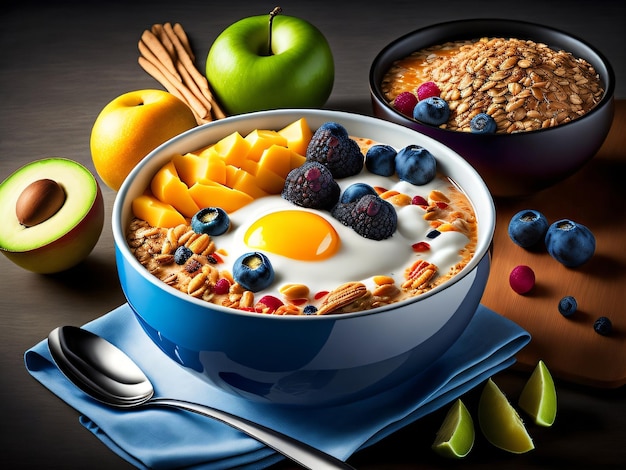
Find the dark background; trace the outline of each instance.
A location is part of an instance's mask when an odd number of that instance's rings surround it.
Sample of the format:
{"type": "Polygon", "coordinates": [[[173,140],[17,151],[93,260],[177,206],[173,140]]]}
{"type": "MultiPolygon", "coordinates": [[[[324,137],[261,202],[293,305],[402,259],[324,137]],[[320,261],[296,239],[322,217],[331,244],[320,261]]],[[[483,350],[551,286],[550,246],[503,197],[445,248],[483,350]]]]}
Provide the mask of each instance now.
{"type": "MultiPolygon", "coordinates": [[[[90,129],[98,113],[112,98],[135,89],[161,87],[137,65],[137,43],[143,30],[156,23],[179,22],[186,29],[198,58],[197,65],[203,71],[205,57],[214,38],[230,24],[246,16],[269,13],[276,2],[231,0],[226,2],[180,0],[142,2],[129,0],[105,2],[68,1],[30,2],[4,2],[0,16],[0,181],[28,161],[51,156],[62,156],[76,160],[93,170],[89,150],[90,129]]],[[[0,257],[0,462],[4,468],[129,468],[128,464],[109,451],[78,424],[76,413],[34,381],[23,367],[23,353],[60,324],[82,324],[105,313],[125,302],[117,281],[109,222],[114,193],[102,185],[107,216],[103,236],[88,261],[67,273],[51,276],[32,275],[0,257]]],[[[336,83],[327,108],[371,114],[367,77],[372,59],[388,42],[415,29],[441,21],[483,17],[499,17],[543,23],[576,34],[603,52],[613,65],[617,78],[616,99],[626,99],[625,3],[611,0],[438,1],[382,1],[378,2],[281,2],[285,14],[302,17],[316,25],[328,38],[336,60],[336,83]]],[[[532,468],[615,466],[626,463],[624,414],[626,407],[625,390],[598,390],[559,382],[560,415],[555,428],[537,431],[538,449],[529,455],[515,456],[501,452],[478,440],[475,451],[463,462],[450,462],[434,456],[429,447],[442,418],[441,411],[421,420],[350,460],[358,468],[382,469],[441,468],[532,468]]],[[[505,390],[519,390],[527,376],[507,371],[498,381],[505,390]]]]}

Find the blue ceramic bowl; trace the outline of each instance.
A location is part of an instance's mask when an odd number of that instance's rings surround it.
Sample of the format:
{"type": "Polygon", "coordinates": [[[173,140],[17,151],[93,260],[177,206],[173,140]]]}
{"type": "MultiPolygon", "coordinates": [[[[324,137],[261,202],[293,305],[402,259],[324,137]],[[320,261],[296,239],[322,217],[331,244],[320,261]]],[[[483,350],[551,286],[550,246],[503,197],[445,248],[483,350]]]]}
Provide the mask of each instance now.
{"type": "Polygon", "coordinates": [[[140,162],[120,189],[115,200],[112,219],[118,270],[122,288],[139,321],[148,335],[171,359],[216,387],[258,401],[295,405],[319,405],[343,402],[372,394],[401,382],[425,369],[455,342],[472,318],[485,288],[490,268],[489,250],[495,226],[494,204],[486,185],[475,170],[453,151],[428,137],[401,126],[370,117],[338,112],[314,110],[278,110],[231,117],[193,129],[163,144],[140,162]],[[276,316],[242,312],[207,303],[183,294],[152,276],[134,257],[125,240],[125,232],[132,217],[131,200],[142,193],[156,171],[176,153],[189,152],[210,144],[235,131],[244,134],[256,128],[279,129],[303,116],[313,129],[328,121],[336,121],[345,126],[352,135],[365,136],[400,148],[410,144],[423,145],[434,154],[443,173],[451,176],[467,194],[477,213],[479,232],[476,254],[463,271],[447,282],[418,298],[391,306],[358,313],[320,316],[276,316]]]}
{"type": "Polygon", "coordinates": [[[375,58],[372,64],[369,77],[370,91],[374,114],[383,119],[400,124],[432,137],[456,151],[477,169],[486,182],[492,194],[497,197],[509,197],[524,196],[546,188],[568,177],[582,167],[600,148],[610,129],[614,111],[615,74],[610,64],[602,54],[589,44],[567,33],[545,26],[519,21],[496,19],[474,19],[447,22],[430,26],[410,32],[387,45],[375,58]],[[395,61],[423,48],[457,40],[475,39],[481,37],[512,37],[542,42],[556,49],[562,49],[584,59],[592,65],[601,78],[605,92],[600,102],[589,112],[582,117],[568,123],[547,129],[509,134],[475,134],[453,131],[423,124],[409,118],[398,112],[387,102],[381,87],[382,78],[395,61]]]}

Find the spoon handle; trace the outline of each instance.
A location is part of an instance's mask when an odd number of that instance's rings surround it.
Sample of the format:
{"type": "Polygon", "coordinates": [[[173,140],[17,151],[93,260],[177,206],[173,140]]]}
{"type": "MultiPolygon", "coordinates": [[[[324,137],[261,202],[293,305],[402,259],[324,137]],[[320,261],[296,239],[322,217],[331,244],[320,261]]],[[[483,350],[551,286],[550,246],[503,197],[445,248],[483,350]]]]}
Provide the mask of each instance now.
{"type": "Polygon", "coordinates": [[[328,469],[354,469],[348,464],[303,442],[299,441],[277,431],[223,411],[198,404],[176,399],[160,398],[152,398],[145,405],[159,406],[182,409],[216,419],[237,429],[263,443],[278,452],[305,467],[313,470],[328,469]]]}

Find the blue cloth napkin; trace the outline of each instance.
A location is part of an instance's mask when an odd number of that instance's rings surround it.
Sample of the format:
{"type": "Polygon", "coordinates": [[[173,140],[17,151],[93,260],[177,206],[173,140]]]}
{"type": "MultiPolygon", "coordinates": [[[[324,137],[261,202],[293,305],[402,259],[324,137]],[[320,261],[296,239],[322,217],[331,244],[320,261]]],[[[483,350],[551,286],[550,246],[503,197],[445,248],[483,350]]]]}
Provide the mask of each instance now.
{"type": "MultiPolygon", "coordinates": [[[[287,407],[252,402],[216,389],[190,374],[163,354],[144,333],[129,306],[126,304],[83,326],[112,342],[134,359],[153,382],[158,396],[183,399],[213,406],[279,430],[344,460],[358,450],[371,445],[419,418],[449,403],[515,361],[514,355],[530,341],[530,335],[516,324],[481,305],[467,329],[455,344],[425,372],[407,382],[373,397],[345,405],[311,409],[287,407]]],[[[31,375],[81,414],[79,422],[112,450],[138,468],[169,469],[183,467],[192,469],[265,468],[284,458],[268,447],[220,422],[188,412],[157,407],[131,411],[113,409],[91,399],[70,383],[55,366],[48,351],[47,342],[43,340],[25,353],[25,364],[31,375]]]]}

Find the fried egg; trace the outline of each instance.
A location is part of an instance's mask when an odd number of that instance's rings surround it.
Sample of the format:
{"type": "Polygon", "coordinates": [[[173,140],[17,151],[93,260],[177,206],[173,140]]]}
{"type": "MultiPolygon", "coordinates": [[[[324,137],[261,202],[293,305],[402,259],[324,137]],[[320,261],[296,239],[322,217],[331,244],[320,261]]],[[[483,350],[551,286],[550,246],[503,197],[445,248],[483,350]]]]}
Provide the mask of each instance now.
{"type": "MultiPolygon", "coordinates": [[[[398,209],[398,229],[390,238],[383,240],[373,240],[362,237],[351,228],[334,219],[330,212],[299,207],[278,196],[267,196],[256,200],[231,214],[231,230],[226,234],[216,238],[216,244],[226,252],[224,258],[226,265],[219,269],[232,269],[232,263],[243,253],[257,251],[263,252],[269,259],[275,272],[275,282],[267,292],[276,292],[282,284],[297,283],[308,286],[312,295],[317,292],[328,291],[348,281],[361,281],[367,283],[373,276],[382,275],[394,277],[398,282],[403,279],[405,267],[417,258],[411,244],[424,239],[432,227],[423,218],[423,208],[407,206],[398,209]]],[[[458,252],[467,242],[467,237],[456,232],[445,232],[434,243],[449,249],[429,253],[429,261],[436,263],[442,273],[458,262],[458,252]]],[[[342,190],[355,181],[395,189],[392,181],[365,172],[355,177],[339,181],[342,190]]],[[[399,182],[396,188],[406,193],[408,188],[405,183],[399,182]]],[[[441,179],[440,189],[444,189],[447,183],[441,179]]],[[[424,189],[410,185],[414,192],[424,189]]]]}

